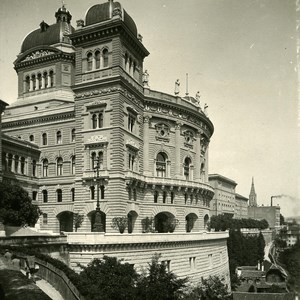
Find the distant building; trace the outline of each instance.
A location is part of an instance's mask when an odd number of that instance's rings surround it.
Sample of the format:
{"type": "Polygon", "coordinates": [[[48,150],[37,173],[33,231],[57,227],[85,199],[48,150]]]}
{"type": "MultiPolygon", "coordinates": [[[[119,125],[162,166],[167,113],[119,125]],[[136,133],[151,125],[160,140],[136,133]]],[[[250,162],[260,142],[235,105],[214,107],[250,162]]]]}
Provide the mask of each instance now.
{"type": "Polygon", "coordinates": [[[288,223],[287,225],[282,228],[281,227],[280,234],[282,239],[286,241],[288,247],[295,245],[300,238],[300,225],[296,223],[288,223]]]}
{"type": "Polygon", "coordinates": [[[264,219],[268,221],[269,225],[269,228],[274,229],[279,229],[280,225],[280,207],[278,206],[257,206],[257,196],[255,190],[254,184],[254,180],[252,177],[252,181],[251,188],[249,198],[248,217],[254,219],[260,220],[264,219]]]}
{"type": "Polygon", "coordinates": [[[211,215],[215,215],[226,214],[234,216],[235,215],[236,199],[235,186],[236,188],[237,183],[231,179],[221,175],[217,174],[210,174],[208,178],[210,184],[214,189],[215,194],[213,198],[210,203],[211,215]]]}
{"type": "Polygon", "coordinates": [[[237,193],[235,195],[235,211],[234,218],[240,219],[243,218],[248,218],[248,198],[245,197],[237,193]]]}

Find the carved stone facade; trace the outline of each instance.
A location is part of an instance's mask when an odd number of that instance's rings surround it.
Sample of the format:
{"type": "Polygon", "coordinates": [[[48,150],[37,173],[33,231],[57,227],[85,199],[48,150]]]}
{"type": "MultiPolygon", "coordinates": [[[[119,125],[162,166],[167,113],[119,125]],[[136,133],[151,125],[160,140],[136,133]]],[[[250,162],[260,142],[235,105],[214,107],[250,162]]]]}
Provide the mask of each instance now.
{"type": "MultiPolygon", "coordinates": [[[[163,235],[172,232],[181,234],[205,232],[210,214],[210,202],[215,192],[208,182],[208,162],[209,142],[214,130],[212,123],[200,108],[196,99],[185,98],[151,90],[145,83],[143,60],[149,53],[142,43],[134,22],[118,2],[111,2],[113,6],[112,15],[103,13],[109,7],[107,2],[89,8],[85,19],[76,30],[70,25],[70,34],[67,39],[61,40],[62,32],[58,32],[58,40],[53,42],[53,34],[61,21],[70,24],[71,14],[63,8],[56,13],[57,23],[32,32],[25,38],[21,49],[26,49],[18,55],[15,66],[19,79],[19,99],[7,108],[3,120],[3,131],[10,136],[18,135],[20,139],[28,141],[40,151],[36,164],[37,200],[43,213],[40,222],[40,229],[56,233],[73,231],[73,213],[84,214],[84,220],[78,232],[92,232],[98,195],[104,231],[108,234],[115,234],[119,231],[111,227],[112,219],[116,217],[128,218],[128,234],[139,234],[151,230],[163,235]],[[43,43],[39,44],[40,34],[44,34],[43,43]],[[51,38],[47,39],[47,31],[51,28],[51,38]],[[145,228],[145,220],[153,223],[145,228]],[[27,48],[31,41],[34,49],[27,48]]],[[[215,249],[223,248],[222,275],[228,272],[226,237],[213,239],[215,249]]]]}

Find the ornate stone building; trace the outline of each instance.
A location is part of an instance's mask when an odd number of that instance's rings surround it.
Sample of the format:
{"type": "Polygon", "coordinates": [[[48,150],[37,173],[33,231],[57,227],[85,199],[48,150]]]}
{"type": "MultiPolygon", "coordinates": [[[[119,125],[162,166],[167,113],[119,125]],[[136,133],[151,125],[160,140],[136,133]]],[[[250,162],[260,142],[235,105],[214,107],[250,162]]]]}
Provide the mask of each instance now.
{"type": "MultiPolygon", "coordinates": [[[[120,235],[112,225],[113,217],[124,217],[128,219],[128,231],[130,242],[135,243],[129,250],[136,249],[145,254],[139,258],[142,264],[154,250],[167,254],[165,248],[173,247],[176,259],[166,255],[166,260],[184,260],[185,267],[181,268],[185,273],[194,272],[200,276],[199,267],[203,268],[202,275],[221,274],[228,278],[228,261],[226,243],[226,234],[211,233],[203,236],[210,213],[210,202],[214,194],[213,188],[208,184],[208,145],[214,129],[212,123],[200,107],[197,97],[181,97],[176,90],[175,96],[149,89],[148,74],[143,68],[143,60],[150,54],[143,44],[134,21],[118,2],[109,1],[89,7],[84,20],[78,20],[76,30],[71,25],[71,14],[63,5],[55,14],[56,22],[51,25],[42,22],[39,28],[28,34],[23,41],[19,55],[14,63],[18,78],[18,100],[6,109],[2,125],[5,134],[27,142],[34,154],[32,159],[24,154],[25,162],[30,170],[32,179],[36,180],[36,198],[43,213],[40,222],[40,229],[55,232],[72,232],[74,228],[73,219],[75,213],[83,214],[84,220],[77,233],[69,233],[69,243],[76,243],[70,254],[74,262],[85,255],[88,262],[96,253],[105,252],[101,247],[110,244],[115,245],[109,235],[120,235]],[[102,227],[106,234],[96,235],[91,232],[94,227],[97,198],[100,205],[102,227]],[[148,230],[157,232],[150,250],[145,245],[153,238],[143,236],[148,230]],[[161,234],[174,230],[179,237],[166,238],[161,234]],[[187,248],[195,249],[191,258],[185,253],[187,248]],[[80,243],[90,244],[92,248],[81,248],[80,243]],[[144,245],[136,245],[140,238],[144,245]]],[[[3,161],[6,165],[9,159],[4,152],[3,161]]],[[[113,245],[109,253],[119,253],[113,245]]],[[[11,160],[18,161],[15,153],[11,160]]],[[[127,260],[135,260],[132,254],[127,260]]]]}

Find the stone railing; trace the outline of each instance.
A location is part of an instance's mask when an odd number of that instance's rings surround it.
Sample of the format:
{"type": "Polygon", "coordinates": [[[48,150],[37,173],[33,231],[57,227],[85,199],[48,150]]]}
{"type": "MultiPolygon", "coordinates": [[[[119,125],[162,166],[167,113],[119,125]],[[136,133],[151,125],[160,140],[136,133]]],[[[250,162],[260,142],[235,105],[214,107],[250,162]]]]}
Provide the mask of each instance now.
{"type": "Polygon", "coordinates": [[[3,246],[7,245],[8,246],[19,245],[17,246],[23,245],[21,246],[40,245],[57,245],[66,244],[67,240],[66,236],[41,236],[35,235],[37,236],[32,235],[34,236],[26,236],[6,237],[1,237],[0,240],[0,245],[3,246]]]}
{"type": "Polygon", "coordinates": [[[197,233],[156,233],[120,234],[94,233],[95,232],[73,232],[67,233],[67,240],[68,244],[137,244],[146,243],[179,242],[204,241],[221,239],[225,239],[229,237],[228,232],[208,232],[205,231],[197,233]]]}

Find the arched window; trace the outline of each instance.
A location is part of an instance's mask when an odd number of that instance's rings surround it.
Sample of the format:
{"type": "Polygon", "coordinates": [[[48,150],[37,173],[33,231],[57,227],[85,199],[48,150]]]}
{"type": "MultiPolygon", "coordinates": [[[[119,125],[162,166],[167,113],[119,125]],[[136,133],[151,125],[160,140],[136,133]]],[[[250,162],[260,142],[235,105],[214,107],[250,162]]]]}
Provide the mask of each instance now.
{"type": "Polygon", "coordinates": [[[60,176],[63,174],[63,160],[60,156],[58,159],[57,157],[57,175],[60,176]]]}
{"type": "Polygon", "coordinates": [[[56,136],[56,142],[57,144],[61,144],[62,142],[62,136],[61,131],[57,131],[56,136]]]}
{"type": "Polygon", "coordinates": [[[71,199],[73,203],[75,200],[75,188],[72,188],[71,191],[71,199]]]}
{"type": "Polygon", "coordinates": [[[95,186],[91,186],[90,189],[90,196],[91,200],[94,200],[95,198],[95,186]]]}
{"type": "Polygon", "coordinates": [[[44,83],[44,87],[47,88],[48,86],[48,76],[47,72],[44,72],[43,75],[44,83]]]}
{"type": "Polygon", "coordinates": [[[99,113],[98,116],[98,128],[102,128],[103,126],[103,113],[99,113]]]}
{"type": "Polygon", "coordinates": [[[43,190],[42,192],[43,198],[43,202],[46,203],[48,202],[48,194],[47,190],[43,190]]]}
{"type": "Polygon", "coordinates": [[[34,135],[30,135],[29,138],[30,141],[33,142],[34,142],[34,135]]]}
{"type": "Polygon", "coordinates": [[[134,170],[135,156],[134,154],[130,153],[128,155],[128,167],[130,170],[134,170]]]}
{"type": "Polygon", "coordinates": [[[92,128],[95,129],[97,128],[97,116],[98,115],[94,114],[92,116],[92,128]]]}
{"type": "Polygon", "coordinates": [[[95,65],[96,69],[98,69],[100,68],[100,52],[98,49],[95,53],[95,59],[96,67],[95,65]]]}
{"type": "Polygon", "coordinates": [[[49,73],[50,87],[53,87],[54,85],[54,72],[51,70],[49,73]]]}
{"type": "Polygon", "coordinates": [[[25,158],[23,157],[21,157],[21,174],[23,174],[24,176],[25,172],[25,158]]]}
{"type": "Polygon", "coordinates": [[[61,189],[57,189],[56,193],[57,195],[57,202],[62,202],[62,190],[61,189]]]}
{"type": "Polygon", "coordinates": [[[155,191],[154,194],[154,203],[157,203],[158,201],[158,197],[159,195],[158,191],[155,191]]]}
{"type": "Polygon", "coordinates": [[[38,83],[38,89],[41,89],[42,87],[42,76],[40,73],[37,75],[38,83]]]}
{"type": "Polygon", "coordinates": [[[76,132],[74,127],[71,131],[71,142],[75,142],[75,132],[76,132]]]}
{"type": "Polygon", "coordinates": [[[92,65],[93,57],[92,53],[89,52],[87,55],[87,71],[91,71],[92,69],[92,65]]]}
{"type": "Polygon", "coordinates": [[[47,177],[48,175],[48,160],[46,159],[44,159],[42,163],[43,173],[43,177],[47,177]]]}
{"type": "Polygon", "coordinates": [[[25,92],[29,92],[30,90],[30,77],[28,76],[26,76],[25,83],[25,92]]]}
{"type": "Polygon", "coordinates": [[[44,133],[42,135],[42,145],[47,145],[47,135],[48,134],[44,133]]]}
{"type": "Polygon", "coordinates": [[[75,156],[72,156],[71,163],[71,173],[74,174],[75,174],[75,156]]]}
{"type": "Polygon", "coordinates": [[[186,180],[189,180],[190,178],[190,171],[191,159],[188,157],[186,157],[184,161],[184,176],[186,180]]]}
{"type": "Polygon", "coordinates": [[[33,75],[31,77],[33,89],[33,92],[36,88],[36,77],[37,76],[33,75]]]}
{"type": "Polygon", "coordinates": [[[102,52],[103,60],[103,66],[104,68],[108,67],[108,57],[109,59],[108,54],[108,49],[104,49],[102,52]]]}
{"type": "Polygon", "coordinates": [[[35,177],[36,177],[36,160],[33,160],[32,163],[32,176],[35,177]]]}
{"type": "Polygon", "coordinates": [[[14,158],[15,164],[15,168],[14,172],[17,173],[18,173],[19,163],[19,156],[17,155],[16,154],[14,158]]]}
{"type": "Polygon", "coordinates": [[[157,154],[156,161],[156,165],[157,177],[166,177],[166,163],[167,157],[165,153],[160,152],[160,153],[157,154]]]}
{"type": "Polygon", "coordinates": [[[103,169],[103,152],[99,152],[98,155],[98,165],[99,169],[103,169]]]}

